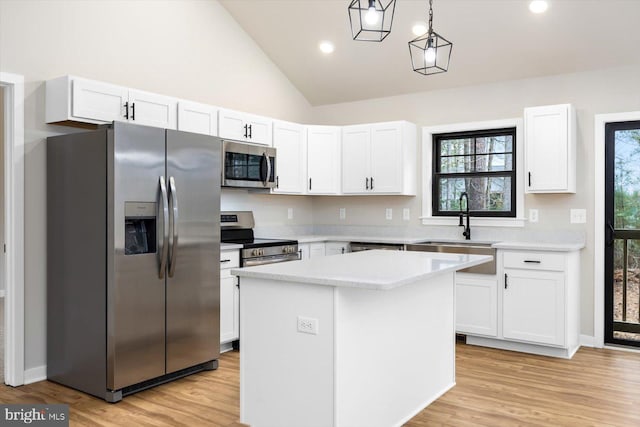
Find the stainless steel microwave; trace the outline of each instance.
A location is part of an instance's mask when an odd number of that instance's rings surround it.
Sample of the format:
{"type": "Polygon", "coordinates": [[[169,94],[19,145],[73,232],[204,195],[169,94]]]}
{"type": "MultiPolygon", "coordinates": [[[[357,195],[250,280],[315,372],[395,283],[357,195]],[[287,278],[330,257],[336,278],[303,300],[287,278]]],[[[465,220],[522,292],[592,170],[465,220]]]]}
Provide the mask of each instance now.
{"type": "Polygon", "coordinates": [[[227,187],[254,188],[268,189],[276,187],[276,149],[272,147],[224,140],[223,143],[223,153],[222,186],[227,187]]]}

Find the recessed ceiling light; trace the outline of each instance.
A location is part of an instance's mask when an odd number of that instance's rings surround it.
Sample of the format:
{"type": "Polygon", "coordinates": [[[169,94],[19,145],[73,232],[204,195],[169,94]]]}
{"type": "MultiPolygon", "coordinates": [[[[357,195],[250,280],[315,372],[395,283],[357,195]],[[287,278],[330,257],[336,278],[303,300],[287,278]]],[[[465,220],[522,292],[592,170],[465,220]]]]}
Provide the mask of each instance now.
{"type": "Polygon", "coordinates": [[[326,54],[329,54],[333,52],[334,50],[334,46],[331,42],[327,41],[322,41],[321,43],[320,41],[319,47],[322,52],[326,54]]]}
{"type": "Polygon", "coordinates": [[[548,2],[544,0],[535,0],[530,2],[529,7],[530,11],[537,14],[544,13],[548,8],[548,2]]]}
{"type": "Polygon", "coordinates": [[[427,24],[423,22],[418,22],[412,27],[412,31],[415,36],[420,36],[426,33],[428,30],[427,24]]]}

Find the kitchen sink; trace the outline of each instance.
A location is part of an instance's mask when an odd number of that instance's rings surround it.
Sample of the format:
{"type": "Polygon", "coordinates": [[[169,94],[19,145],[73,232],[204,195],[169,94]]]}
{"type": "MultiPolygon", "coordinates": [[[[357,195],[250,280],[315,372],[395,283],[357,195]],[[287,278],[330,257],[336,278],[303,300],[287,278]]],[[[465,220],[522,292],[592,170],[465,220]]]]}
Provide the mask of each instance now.
{"type": "Polygon", "coordinates": [[[481,274],[496,274],[496,249],[492,248],[492,243],[466,242],[467,241],[453,242],[427,241],[406,245],[406,250],[411,251],[437,252],[446,253],[476,254],[481,255],[492,255],[494,259],[490,262],[460,270],[460,272],[481,274]]]}

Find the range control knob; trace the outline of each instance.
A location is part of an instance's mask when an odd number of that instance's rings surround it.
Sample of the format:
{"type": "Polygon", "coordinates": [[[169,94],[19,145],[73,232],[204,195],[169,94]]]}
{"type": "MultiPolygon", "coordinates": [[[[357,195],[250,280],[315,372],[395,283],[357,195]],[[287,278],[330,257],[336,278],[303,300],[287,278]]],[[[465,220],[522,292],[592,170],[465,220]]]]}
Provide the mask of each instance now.
{"type": "Polygon", "coordinates": [[[255,249],[251,252],[252,256],[259,256],[259,250],[257,249],[255,249]]]}

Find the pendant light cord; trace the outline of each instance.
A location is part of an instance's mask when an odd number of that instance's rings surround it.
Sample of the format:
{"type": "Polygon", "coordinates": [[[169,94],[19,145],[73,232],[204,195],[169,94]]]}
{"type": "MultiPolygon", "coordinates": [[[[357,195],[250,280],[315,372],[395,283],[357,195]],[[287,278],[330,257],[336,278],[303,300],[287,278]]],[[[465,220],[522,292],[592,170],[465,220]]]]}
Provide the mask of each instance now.
{"type": "Polygon", "coordinates": [[[432,32],[433,26],[432,27],[433,16],[433,10],[432,8],[433,0],[429,0],[429,23],[428,32],[430,35],[433,31],[432,32]]]}

